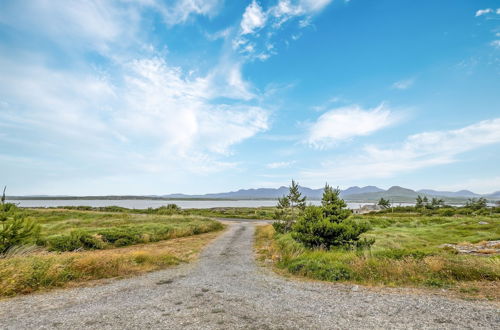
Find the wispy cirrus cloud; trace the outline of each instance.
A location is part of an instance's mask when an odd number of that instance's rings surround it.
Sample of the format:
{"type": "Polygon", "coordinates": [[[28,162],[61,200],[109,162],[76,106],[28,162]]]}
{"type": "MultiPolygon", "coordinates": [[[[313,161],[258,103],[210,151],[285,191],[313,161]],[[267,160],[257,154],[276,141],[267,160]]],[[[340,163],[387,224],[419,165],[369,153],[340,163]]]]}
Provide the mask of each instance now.
{"type": "MultiPolygon", "coordinates": [[[[313,16],[321,12],[327,5],[331,3],[331,0],[280,0],[264,9],[257,0],[253,0],[246,8],[241,20],[239,29],[233,39],[233,49],[243,55],[251,59],[255,59],[266,60],[271,56],[276,54],[276,42],[275,38],[284,24],[290,21],[297,20],[299,29],[310,25],[313,16]]],[[[299,38],[301,34],[291,34],[288,39],[295,40],[299,38]]]]}
{"type": "Polygon", "coordinates": [[[340,142],[346,140],[359,136],[365,136],[392,125],[401,120],[401,114],[396,113],[387,106],[382,104],[377,107],[370,109],[364,109],[356,105],[338,108],[328,111],[323,114],[313,123],[309,125],[307,139],[308,144],[316,148],[322,149],[334,146],[340,142]]]}
{"type": "Polygon", "coordinates": [[[495,119],[485,120],[456,130],[424,132],[409,136],[400,144],[393,147],[379,147],[371,145],[365,146],[362,151],[350,156],[337,159],[332,159],[323,163],[321,168],[310,169],[302,172],[302,176],[310,182],[320,182],[317,180],[344,180],[348,178],[352,180],[374,178],[383,178],[392,177],[402,173],[409,172],[419,169],[458,162],[457,155],[485,146],[500,143],[500,117],[495,119]]]}
{"type": "Polygon", "coordinates": [[[487,14],[495,12],[492,10],[494,9],[488,8],[484,9],[481,9],[476,11],[475,16],[476,17],[482,16],[487,14]]]}
{"type": "Polygon", "coordinates": [[[497,10],[491,8],[487,8],[485,9],[481,9],[476,11],[475,16],[476,17],[484,16],[486,15],[493,14],[500,15],[500,8],[495,9],[497,10]]]}
{"type": "Polygon", "coordinates": [[[275,162],[269,163],[265,166],[268,168],[271,169],[279,169],[288,168],[292,166],[292,165],[296,163],[296,161],[283,161],[279,162],[275,162]]]}
{"type": "Polygon", "coordinates": [[[180,0],[174,1],[168,5],[161,1],[153,0],[142,1],[142,6],[151,7],[161,13],[166,23],[170,25],[180,24],[186,22],[190,17],[198,15],[211,17],[216,15],[223,2],[222,0],[180,0]]]}
{"type": "Polygon", "coordinates": [[[405,79],[397,81],[398,82],[393,83],[391,87],[394,89],[404,90],[408,89],[414,85],[415,81],[415,79],[413,78],[408,78],[410,79],[405,79]]]}
{"type": "Polygon", "coordinates": [[[44,157],[78,148],[79,157],[103,163],[113,159],[117,166],[147,171],[164,172],[174,168],[197,172],[216,171],[233,167],[236,163],[226,161],[225,157],[232,153],[232,146],[268,129],[269,110],[257,105],[250,85],[241,77],[241,63],[223,61],[204,74],[188,74],[181,68],[169,63],[141,33],[141,13],[146,8],[153,8],[163,16],[167,24],[182,24],[192,15],[213,15],[219,1],[178,0],[167,6],[162,2],[145,0],[137,2],[102,2],[98,1],[70,2],[21,1],[4,5],[0,15],[0,21],[14,31],[22,31],[27,36],[49,40],[58,46],[51,49],[18,47],[15,54],[7,51],[7,46],[2,46],[0,58],[0,98],[2,102],[1,121],[11,127],[0,138],[5,140],[27,127],[31,127],[29,136],[51,148],[45,149],[46,155],[32,153],[32,157],[44,157]],[[49,64],[53,58],[70,52],[71,56],[65,65],[57,66],[49,64]],[[86,56],[97,53],[100,58],[98,63],[89,65],[86,56]],[[74,45],[82,45],[84,52],[74,50],[74,45]]]}
{"type": "MultiPolygon", "coordinates": [[[[487,9],[481,9],[477,11],[476,12],[475,17],[485,16],[486,19],[497,19],[497,16],[500,15],[500,8],[495,9],[489,8],[485,8],[487,9]]],[[[500,40],[497,39],[490,42],[490,45],[495,48],[500,48],[500,40]]],[[[500,33],[496,32],[498,33],[495,33],[495,37],[499,37],[500,33]]],[[[498,26],[496,30],[498,31],[498,26]]]]}

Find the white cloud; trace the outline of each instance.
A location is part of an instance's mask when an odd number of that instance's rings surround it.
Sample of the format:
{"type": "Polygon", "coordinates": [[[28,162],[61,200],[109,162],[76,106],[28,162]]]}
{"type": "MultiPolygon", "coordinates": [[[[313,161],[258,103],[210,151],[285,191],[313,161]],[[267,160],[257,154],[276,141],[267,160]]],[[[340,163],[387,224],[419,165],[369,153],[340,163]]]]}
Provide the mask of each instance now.
{"type": "Polygon", "coordinates": [[[500,143],[500,118],[478,122],[460,129],[444,131],[425,132],[409,136],[403,143],[396,147],[390,148],[382,148],[374,146],[365,147],[362,154],[340,159],[333,159],[322,164],[322,168],[302,172],[303,176],[309,179],[334,180],[340,180],[348,178],[351,180],[373,178],[391,177],[404,172],[410,172],[417,169],[458,162],[456,156],[462,153],[476,149],[483,146],[500,143]]]}
{"type": "Polygon", "coordinates": [[[375,108],[366,110],[356,105],[330,110],[319,117],[309,128],[307,143],[316,148],[325,148],[330,147],[343,140],[347,140],[357,136],[366,136],[395,123],[401,118],[383,104],[375,108]]]}
{"type": "Polygon", "coordinates": [[[295,161],[289,161],[287,162],[273,162],[266,165],[267,168],[272,169],[278,169],[287,168],[295,164],[295,161]]]}
{"type": "Polygon", "coordinates": [[[475,16],[476,17],[477,17],[488,14],[493,12],[494,11],[490,8],[485,8],[487,9],[481,9],[476,11],[475,16]]]}
{"type": "Polygon", "coordinates": [[[406,79],[395,82],[392,86],[392,88],[396,89],[405,90],[409,88],[414,85],[415,79],[413,78],[409,78],[411,79],[406,79]]]}
{"type": "Polygon", "coordinates": [[[19,0],[5,5],[0,12],[0,22],[18,30],[35,31],[39,35],[50,38],[52,42],[61,43],[70,43],[78,50],[82,48],[91,48],[101,51],[105,51],[109,43],[117,39],[126,40],[132,36],[126,33],[135,25],[138,18],[136,14],[130,11],[122,10],[111,2],[95,1],[65,1],[19,0]],[[79,42],[74,42],[75,36],[79,42]]]}
{"type": "Polygon", "coordinates": [[[178,0],[168,5],[158,1],[144,1],[144,4],[151,6],[161,12],[167,24],[172,25],[186,22],[191,15],[203,15],[211,17],[215,15],[222,2],[221,0],[178,0]]]}
{"type": "MultiPolygon", "coordinates": [[[[204,74],[186,73],[180,68],[167,63],[152,46],[144,50],[139,17],[144,6],[155,8],[164,4],[151,0],[144,0],[137,2],[124,2],[125,8],[114,2],[89,1],[81,2],[24,2],[20,1],[0,13],[0,22],[11,25],[17,29],[32,29],[38,35],[55,41],[62,52],[73,51],[70,64],[59,68],[47,64],[54,55],[44,49],[18,49],[15,54],[0,46],[0,98],[1,102],[0,123],[9,126],[10,131],[3,131],[2,140],[9,139],[30,127],[25,135],[49,147],[42,149],[47,153],[33,154],[33,158],[70,154],[66,159],[81,158],[105,168],[119,167],[141,171],[192,171],[199,172],[214,171],[236,167],[236,163],[226,161],[226,156],[231,154],[234,145],[268,129],[268,110],[254,104],[255,95],[241,73],[241,63],[222,57],[220,63],[204,74]],[[74,51],[73,46],[81,44],[91,51],[98,51],[108,65],[102,68],[89,67],[86,63],[85,52],[74,51]],[[17,21],[10,19],[12,12],[23,12],[22,8],[30,12],[17,21]]],[[[210,14],[218,1],[183,0],[172,3],[169,13],[179,13],[167,19],[169,23],[179,23],[187,19],[190,14],[210,14]]]]}
{"type": "Polygon", "coordinates": [[[324,9],[332,0],[300,0],[296,1],[286,0],[279,0],[277,4],[271,8],[271,12],[277,17],[307,15],[314,14],[324,9]]]}
{"type": "Polygon", "coordinates": [[[490,45],[496,48],[500,48],[500,40],[495,40],[491,42],[490,45]]]}
{"type": "Polygon", "coordinates": [[[247,7],[243,15],[240,25],[242,32],[240,33],[244,35],[247,34],[254,33],[254,31],[264,26],[266,22],[266,15],[263,11],[259,3],[253,0],[251,4],[247,7]]]}
{"type": "MultiPolygon", "coordinates": [[[[250,59],[258,59],[262,61],[266,60],[271,56],[276,54],[275,45],[277,37],[282,25],[289,21],[297,19],[299,28],[305,28],[311,24],[312,17],[322,11],[332,0],[279,0],[276,4],[265,9],[262,8],[260,4],[253,0],[251,4],[246,8],[241,20],[239,33],[235,35],[232,43],[233,49],[250,59]]],[[[288,38],[291,40],[296,40],[301,35],[295,33],[288,38]]],[[[286,38],[281,38],[282,42],[287,43],[290,41],[286,38]]]]}

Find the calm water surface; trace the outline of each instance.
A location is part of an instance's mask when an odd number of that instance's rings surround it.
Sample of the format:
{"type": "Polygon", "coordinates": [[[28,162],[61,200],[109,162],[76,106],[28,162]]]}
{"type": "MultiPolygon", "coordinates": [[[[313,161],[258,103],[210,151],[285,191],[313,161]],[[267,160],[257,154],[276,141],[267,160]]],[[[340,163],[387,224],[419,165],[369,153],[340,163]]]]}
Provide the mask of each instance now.
{"type": "MultiPolygon", "coordinates": [[[[94,207],[113,206],[118,206],[133,209],[157,208],[161,206],[173,203],[184,209],[197,208],[204,209],[204,208],[227,207],[253,207],[276,206],[277,201],[273,200],[185,200],[10,200],[9,202],[15,203],[22,207],[46,207],[69,206],[90,206],[94,207]]],[[[374,203],[347,203],[349,208],[356,209],[363,205],[372,204],[374,203]]],[[[308,201],[308,203],[315,205],[319,205],[320,201],[308,201]]],[[[413,205],[408,203],[399,203],[395,205],[413,205]]]]}

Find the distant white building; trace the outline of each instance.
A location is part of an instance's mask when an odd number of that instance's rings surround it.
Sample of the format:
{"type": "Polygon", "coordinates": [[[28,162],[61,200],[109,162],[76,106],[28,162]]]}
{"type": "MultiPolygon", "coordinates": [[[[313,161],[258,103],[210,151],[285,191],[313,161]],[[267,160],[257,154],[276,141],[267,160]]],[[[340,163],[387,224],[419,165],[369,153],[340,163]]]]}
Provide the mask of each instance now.
{"type": "Polygon", "coordinates": [[[381,207],[376,204],[366,204],[357,209],[354,209],[353,212],[355,214],[361,214],[368,213],[374,211],[378,211],[382,209],[381,207]]]}

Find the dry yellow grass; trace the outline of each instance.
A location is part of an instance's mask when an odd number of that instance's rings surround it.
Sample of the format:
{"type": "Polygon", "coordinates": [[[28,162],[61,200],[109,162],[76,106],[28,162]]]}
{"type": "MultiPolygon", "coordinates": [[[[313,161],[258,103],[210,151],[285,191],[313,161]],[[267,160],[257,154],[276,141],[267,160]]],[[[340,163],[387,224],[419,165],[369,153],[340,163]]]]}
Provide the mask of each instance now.
{"type": "Polygon", "coordinates": [[[13,296],[19,294],[25,294],[40,290],[44,290],[52,288],[81,285],[88,281],[117,277],[127,277],[164,268],[184,262],[189,262],[196,258],[203,247],[219,235],[220,231],[146,244],[136,245],[117,249],[77,252],[53,253],[46,253],[0,259],[0,297],[13,296]]]}
{"type": "Polygon", "coordinates": [[[258,260],[271,264],[278,273],[303,279],[306,278],[319,280],[336,281],[361,284],[373,287],[407,287],[418,288],[423,291],[428,291],[427,287],[434,287],[442,290],[431,292],[467,298],[484,298],[494,301],[500,301],[500,283],[498,279],[500,259],[475,256],[460,256],[446,253],[426,256],[421,258],[407,257],[399,259],[373,256],[369,254],[361,254],[351,251],[312,251],[302,248],[289,239],[283,240],[283,237],[276,239],[272,226],[258,227],[255,236],[255,248],[258,260]],[[337,278],[329,275],[346,274],[343,278],[337,278]]]}

